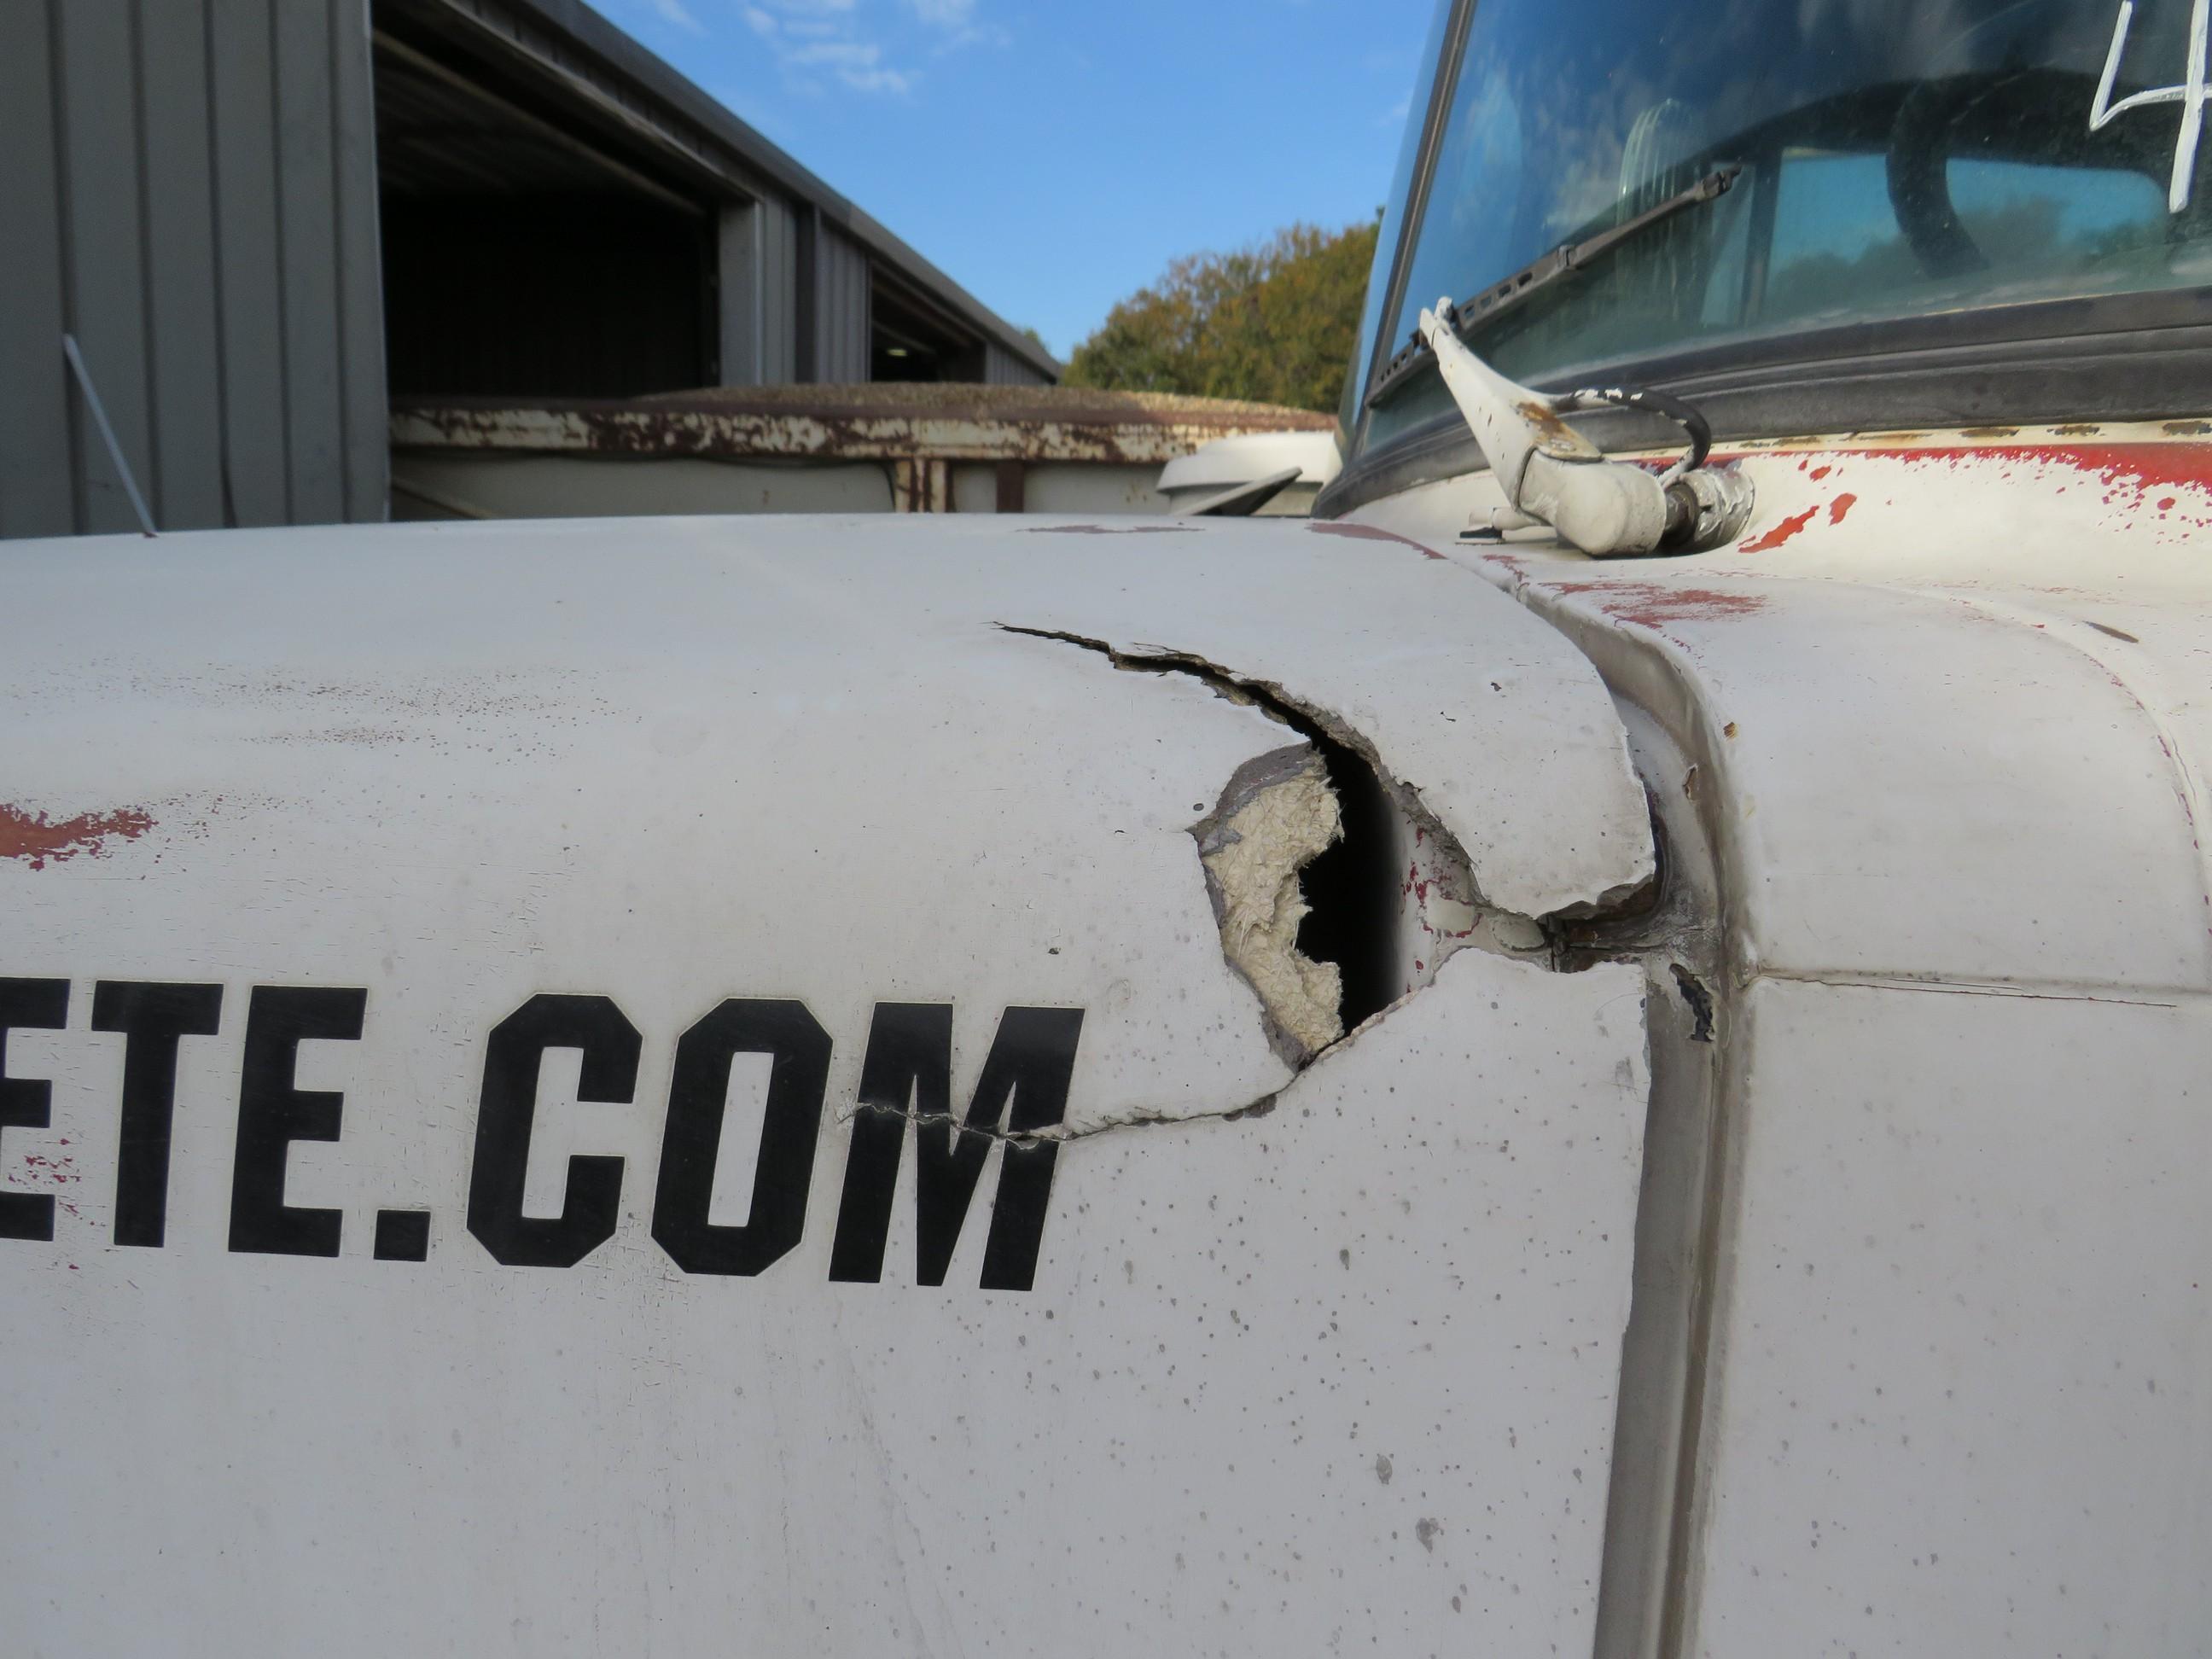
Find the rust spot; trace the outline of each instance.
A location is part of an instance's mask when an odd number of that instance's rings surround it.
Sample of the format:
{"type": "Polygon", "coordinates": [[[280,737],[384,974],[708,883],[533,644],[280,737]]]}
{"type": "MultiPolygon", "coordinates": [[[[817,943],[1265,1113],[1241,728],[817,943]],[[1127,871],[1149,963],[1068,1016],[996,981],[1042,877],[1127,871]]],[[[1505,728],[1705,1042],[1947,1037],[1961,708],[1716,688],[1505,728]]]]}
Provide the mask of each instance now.
{"type": "Polygon", "coordinates": [[[34,815],[11,805],[0,804],[0,858],[26,860],[33,870],[43,870],[48,861],[62,862],[80,855],[104,857],[110,839],[136,840],[155,826],[155,819],[141,809],[125,808],[102,814],[86,813],[55,822],[42,811],[34,815]]]}
{"type": "Polygon", "coordinates": [[[2014,427],[1993,426],[1962,429],[1962,435],[1973,438],[2006,438],[2018,435],[2019,428],[2014,427]]]}
{"type": "Polygon", "coordinates": [[[1830,523],[1839,526],[1859,500],[1855,494],[1846,492],[1839,495],[1831,505],[1829,514],[1830,523]]]}
{"type": "Polygon", "coordinates": [[[1141,523],[1124,526],[1107,526],[1094,524],[1081,524],[1030,526],[1024,533],[1087,535],[1103,536],[1173,533],[1195,533],[1195,526],[1187,525],[1141,523]]]}
{"type": "Polygon", "coordinates": [[[1735,722],[1729,722],[1723,726],[1723,735],[1729,739],[1733,739],[1737,736],[1738,727],[1735,722]]]}
{"type": "Polygon", "coordinates": [[[1764,552],[1779,548],[1807,527],[1820,509],[1813,507],[1783,520],[1774,529],[1759,538],[1740,544],[1739,550],[1746,552],[1764,552]]]}
{"type": "Polygon", "coordinates": [[[1314,533],[1356,539],[1399,544],[1408,547],[1431,559],[1442,561],[1444,556],[1404,536],[1371,526],[1339,521],[1310,522],[1307,527],[1314,533]]]}
{"type": "Polygon", "coordinates": [[[1675,586],[1653,581],[1569,582],[1547,584],[1560,593],[1588,594],[1601,611],[1620,620],[1660,631],[1668,623],[1685,621],[1712,621],[1753,614],[1767,608],[1768,599],[1753,593],[1729,592],[1708,587],[1675,586]]]}
{"type": "Polygon", "coordinates": [[[1588,448],[1587,441],[1561,418],[1549,405],[1539,401],[1528,401],[1517,405],[1517,411],[1540,435],[1547,444],[1564,445],[1578,452],[1588,448]]]}

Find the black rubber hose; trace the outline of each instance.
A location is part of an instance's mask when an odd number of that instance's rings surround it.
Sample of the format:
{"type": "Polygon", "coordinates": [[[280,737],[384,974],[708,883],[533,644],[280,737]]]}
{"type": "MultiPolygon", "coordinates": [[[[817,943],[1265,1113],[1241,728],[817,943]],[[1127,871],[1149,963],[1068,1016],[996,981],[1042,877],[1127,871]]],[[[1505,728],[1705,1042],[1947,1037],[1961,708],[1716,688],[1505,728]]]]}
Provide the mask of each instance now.
{"type": "Polygon", "coordinates": [[[1651,388],[1584,388],[1568,392],[1556,401],[1554,407],[1561,414],[1599,405],[1646,410],[1669,420],[1682,429],[1691,442],[1684,471],[1694,471],[1705,465],[1712,447],[1712,433],[1709,422],[1693,405],[1668,393],[1651,388]]]}

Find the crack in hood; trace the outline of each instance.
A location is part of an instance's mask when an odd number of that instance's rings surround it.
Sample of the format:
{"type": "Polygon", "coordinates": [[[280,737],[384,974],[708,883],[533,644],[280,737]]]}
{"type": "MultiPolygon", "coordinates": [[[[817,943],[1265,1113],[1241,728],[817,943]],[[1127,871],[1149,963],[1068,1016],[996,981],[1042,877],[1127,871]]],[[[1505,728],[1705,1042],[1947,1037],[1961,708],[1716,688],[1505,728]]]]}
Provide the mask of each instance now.
{"type": "MultiPolygon", "coordinates": [[[[1647,818],[1620,726],[1594,671],[1560,636],[1474,574],[1407,546],[1262,521],[1197,521],[1175,536],[1037,536],[1034,522],[758,520],[305,530],[281,539],[173,538],[153,560],[135,546],[19,550],[4,702],[58,732],[5,781],[10,807],[55,824],[145,802],[144,831],[75,861],[0,860],[25,951],[92,925],[93,873],[131,893],[133,933],[190,943],[171,973],[217,959],[306,981],[360,985],[402,1025],[441,973],[469,990],[449,1028],[487,1027],[542,989],[547,963],[584,962],[616,935],[652,949],[611,991],[629,1006],[702,1010],[728,996],[796,998],[835,1031],[864,1035],[879,1000],[952,1002],[963,1054],[1012,1006],[1086,1009],[1085,1038],[1066,1127],[1215,1112],[1279,1091],[1331,1033],[1256,1006],[1252,976],[1224,959],[1207,866],[1190,839],[1242,766],[1297,740],[1339,744],[1386,782],[1407,828],[1405,858],[1334,908],[1340,916],[1407,913],[1403,951],[1343,990],[1347,1027],[1424,984],[1456,949],[1540,951],[1543,919],[1640,885],[1653,866],[1647,818]],[[1107,676],[1060,643],[1010,636],[1000,622],[1204,666],[1212,678],[1107,676]],[[228,893],[319,892],[318,925],[272,942],[228,893]],[[52,615],[90,619],[70,641],[35,623],[52,615]]],[[[1359,961],[1357,939],[1323,951],[1278,872],[1261,926],[1277,966],[1359,961]]],[[[830,1098],[857,1097],[859,1036],[836,1047],[830,1098]]],[[[1354,777],[1331,775],[1340,808],[1355,817],[1354,777]]]]}

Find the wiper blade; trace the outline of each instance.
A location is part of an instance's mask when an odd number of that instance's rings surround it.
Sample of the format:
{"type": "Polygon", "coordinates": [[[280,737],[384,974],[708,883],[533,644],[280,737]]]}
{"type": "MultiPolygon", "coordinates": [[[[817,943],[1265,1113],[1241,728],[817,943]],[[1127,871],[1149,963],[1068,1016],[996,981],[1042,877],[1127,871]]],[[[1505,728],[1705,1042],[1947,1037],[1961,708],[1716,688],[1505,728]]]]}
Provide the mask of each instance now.
{"type": "MultiPolygon", "coordinates": [[[[1743,170],[1740,163],[1725,163],[1680,191],[1620,224],[1581,240],[1565,243],[1476,296],[1451,307],[1442,320],[1460,335],[1521,304],[1547,287],[1599,258],[1628,240],[1688,209],[1715,200],[1732,188],[1743,170]]],[[[1433,361],[1433,353],[1419,329],[1383,368],[1364,401],[1373,407],[1425,361],[1433,361]]]]}

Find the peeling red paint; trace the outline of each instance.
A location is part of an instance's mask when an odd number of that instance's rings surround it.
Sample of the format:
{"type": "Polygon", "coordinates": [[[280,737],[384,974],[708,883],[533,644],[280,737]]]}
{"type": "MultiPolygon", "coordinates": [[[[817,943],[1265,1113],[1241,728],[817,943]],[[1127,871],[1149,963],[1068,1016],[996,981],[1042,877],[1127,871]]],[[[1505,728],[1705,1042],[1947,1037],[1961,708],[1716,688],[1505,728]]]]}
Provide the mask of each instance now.
{"type": "Polygon", "coordinates": [[[1740,544],[1739,550],[1745,552],[1761,552],[1772,550],[1781,546],[1804,530],[1819,511],[1817,506],[1784,519],[1773,529],[1762,537],[1740,544]]]}
{"type": "Polygon", "coordinates": [[[1442,560],[1444,556],[1406,537],[1372,526],[1340,521],[1317,521],[1309,523],[1308,528],[1314,533],[1357,539],[1395,543],[1413,549],[1429,559],[1442,560]]]}
{"type": "Polygon", "coordinates": [[[1954,467],[1961,462],[1996,459],[2059,466],[2094,475],[2108,486],[2130,486],[2143,493],[2160,487],[2185,486],[2212,492],[2212,446],[2174,443],[2106,443],[2064,446],[2026,446],[1984,448],[1950,447],[1897,453],[1897,459],[1911,465],[1937,463],[1954,467]]]}
{"type": "Polygon", "coordinates": [[[32,814],[15,805],[0,804],[0,858],[26,860],[33,870],[44,869],[48,860],[64,861],[82,854],[93,857],[105,856],[110,838],[137,839],[155,826],[150,814],[136,808],[123,808],[102,814],[85,813],[56,822],[43,812],[32,814]]]}
{"type": "MultiPolygon", "coordinates": [[[[38,1154],[24,1154],[22,1161],[26,1173],[21,1178],[32,1182],[42,1182],[58,1188],[82,1182],[84,1176],[74,1170],[72,1158],[65,1155],[58,1159],[46,1158],[38,1154]]],[[[82,1213],[75,1202],[65,1194],[56,1194],[54,1203],[73,1218],[82,1213]]]]}
{"type": "MultiPolygon", "coordinates": [[[[2005,477],[2021,466],[2052,468],[2086,475],[2112,490],[2131,490],[2146,498],[2154,491],[2182,487],[2212,494],[2212,445],[2198,442],[2124,441],[2061,444],[2015,444],[1945,445],[1914,448],[1903,441],[1917,434],[1899,434],[1890,443],[1851,444],[1814,452],[1832,464],[1850,457],[1885,459],[1915,467],[1937,465],[1954,471],[1964,465],[1995,466],[2005,477]]],[[[1759,446],[1743,445],[1715,451],[1710,459],[1717,464],[1756,458],[1759,446]]],[[[2178,436],[2212,435],[2212,422],[2168,422],[2166,429],[2178,436]]],[[[1832,465],[1810,466],[1814,455],[1801,456],[1798,470],[1817,482],[1833,470],[1832,465]]],[[[2092,424],[2053,428],[2061,436],[2092,436],[2100,429],[2092,424]]],[[[2170,512],[2181,502],[2159,500],[2158,510],[2170,512]]]]}
{"type": "Polygon", "coordinates": [[[1845,492],[1839,495],[1831,505],[1829,515],[1831,524],[1840,525],[1857,501],[1856,495],[1849,492],[1845,492]]]}
{"type": "MultiPolygon", "coordinates": [[[[1954,469],[1962,464],[2040,465],[2089,474],[2109,486],[2130,486],[2145,493],[2160,488],[2188,487],[2212,492],[2212,444],[2142,441],[2041,445],[2001,444],[1938,446],[1923,447],[1871,444],[1841,447],[1820,453],[1833,459],[1850,457],[1887,459],[1914,466],[1937,465],[1954,469]]],[[[1713,452],[1715,464],[1752,458],[1757,453],[1747,447],[1713,452]]],[[[2094,427],[2057,428],[2060,433],[2094,433],[2094,427]]],[[[1832,469],[1813,468],[1808,476],[1817,482],[1832,469]]]]}
{"type": "Polygon", "coordinates": [[[1657,630],[1674,622],[1719,620],[1756,613],[1767,607],[1768,600],[1761,595],[1705,587],[1676,586],[1650,581],[1547,583],[1562,594],[1589,594],[1598,608],[1617,619],[1657,630]]]}

